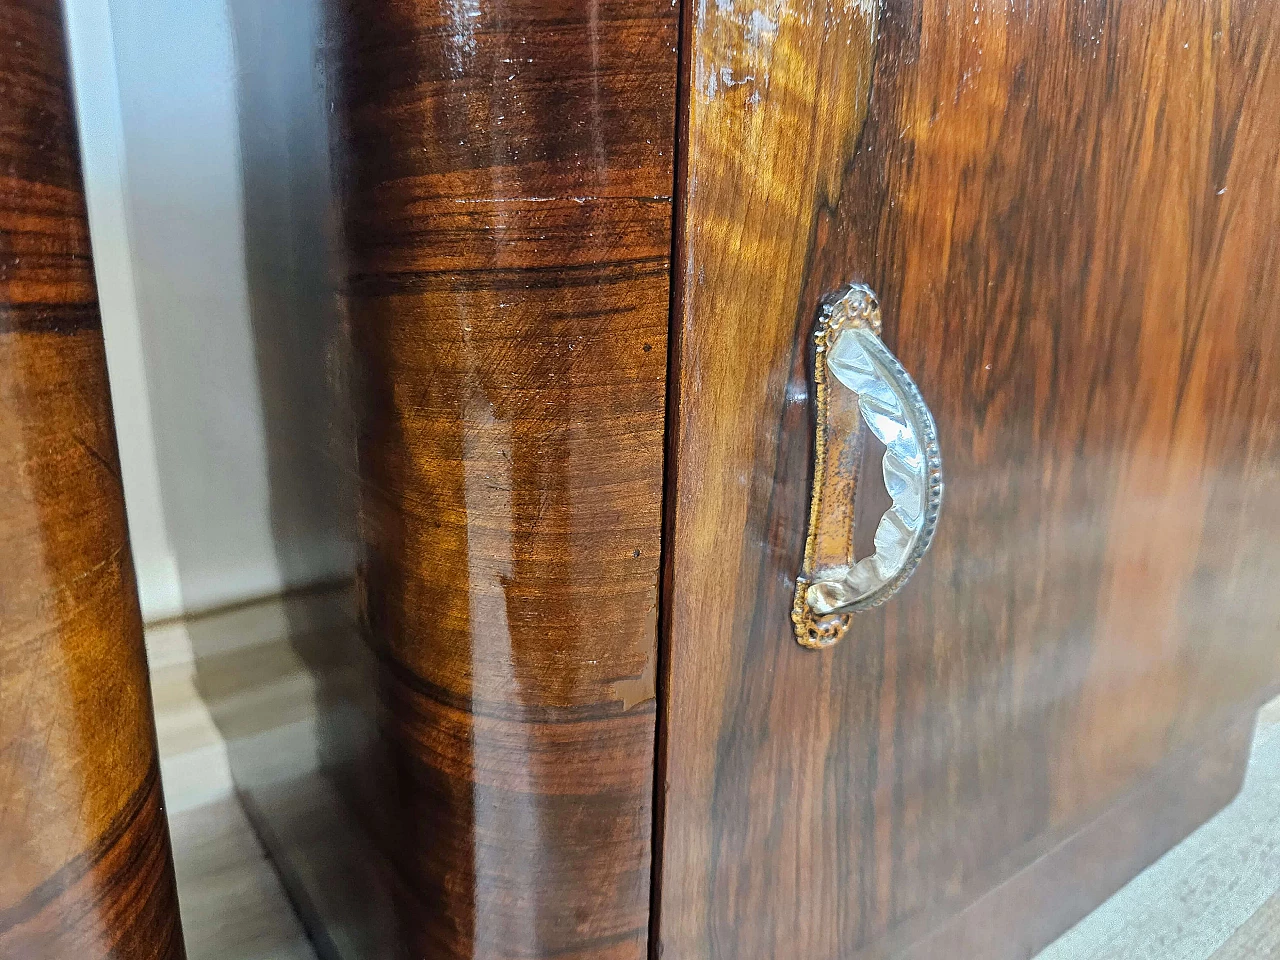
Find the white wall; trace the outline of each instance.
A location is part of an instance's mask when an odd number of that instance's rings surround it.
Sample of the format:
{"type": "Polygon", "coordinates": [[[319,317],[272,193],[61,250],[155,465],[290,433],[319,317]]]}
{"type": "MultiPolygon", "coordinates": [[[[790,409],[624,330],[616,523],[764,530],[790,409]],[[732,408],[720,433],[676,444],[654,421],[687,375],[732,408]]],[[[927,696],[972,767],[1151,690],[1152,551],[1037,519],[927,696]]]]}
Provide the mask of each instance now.
{"type": "Polygon", "coordinates": [[[82,134],[83,161],[134,554],[144,615],[149,621],[210,608],[345,574],[351,564],[350,425],[343,394],[344,342],[328,279],[331,216],[322,79],[317,71],[318,2],[308,0],[67,0],[68,30],[82,134]]]}
{"type": "Polygon", "coordinates": [[[75,83],[84,171],[101,306],[108,335],[106,342],[134,556],[144,612],[164,616],[182,605],[178,576],[163,519],[162,498],[152,430],[124,200],[123,139],[113,46],[106,0],[69,0],[66,7],[68,38],[75,83]]]}

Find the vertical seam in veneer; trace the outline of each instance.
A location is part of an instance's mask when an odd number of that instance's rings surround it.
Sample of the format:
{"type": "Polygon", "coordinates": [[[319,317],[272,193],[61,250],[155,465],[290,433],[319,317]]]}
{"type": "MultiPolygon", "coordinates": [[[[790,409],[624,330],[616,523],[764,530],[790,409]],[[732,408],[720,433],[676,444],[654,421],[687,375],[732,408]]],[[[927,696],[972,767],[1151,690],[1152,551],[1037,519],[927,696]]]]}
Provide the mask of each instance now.
{"type": "Polygon", "coordinates": [[[685,271],[681,254],[685,244],[684,216],[688,165],[689,99],[692,66],[689,45],[692,34],[692,3],[681,0],[676,32],[677,72],[672,150],[672,215],[664,442],[663,483],[656,649],[656,696],[651,833],[652,841],[648,954],[651,960],[658,960],[661,953],[660,933],[663,851],[665,831],[668,715],[671,680],[671,601],[673,589],[673,552],[677,491],[680,412],[680,369],[685,271]]]}

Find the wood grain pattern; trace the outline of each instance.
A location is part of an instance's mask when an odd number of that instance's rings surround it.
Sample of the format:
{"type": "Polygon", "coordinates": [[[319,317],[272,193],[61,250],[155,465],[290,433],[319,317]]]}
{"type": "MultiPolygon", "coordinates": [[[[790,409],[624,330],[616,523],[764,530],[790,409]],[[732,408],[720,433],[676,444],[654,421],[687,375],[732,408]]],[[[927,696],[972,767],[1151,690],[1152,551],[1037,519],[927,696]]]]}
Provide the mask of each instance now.
{"type": "Polygon", "coordinates": [[[53,0],[1,0],[0,5],[0,554],[5,559],[0,574],[0,956],[7,958],[98,958],[179,960],[183,951],[135,587],[130,555],[64,52],[60,4],[53,0]]]}
{"type": "Polygon", "coordinates": [[[679,336],[672,530],[658,951],[671,958],[1025,956],[1111,891],[1238,786],[1247,719],[1276,680],[1280,517],[1280,177],[1273,157],[1280,130],[1280,14],[1266,2],[1005,3],[892,0],[885,5],[791,0],[690,6],[688,91],[676,326],[679,336]],[[935,411],[948,474],[947,501],[932,552],[899,597],[858,619],[842,646],[818,655],[796,645],[786,616],[802,549],[812,452],[807,347],[819,297],[852,280],[870,283],[884,304],[885,336],[935,411]]]}
{"type": "Polygon", "coordinates": [[[345,205],[350,264],[349,302],[360,392],[359,450],[368,634],[383,664],[383,731],[389,757],[387,833],[406,957],[638,958],[645,955],[649,904],[656,625],[676,69],[676,11],[665,0],[528,0],[463,4],[403,0],[343,3],[340,16],[343,143],[350,146],[345,205]]]}

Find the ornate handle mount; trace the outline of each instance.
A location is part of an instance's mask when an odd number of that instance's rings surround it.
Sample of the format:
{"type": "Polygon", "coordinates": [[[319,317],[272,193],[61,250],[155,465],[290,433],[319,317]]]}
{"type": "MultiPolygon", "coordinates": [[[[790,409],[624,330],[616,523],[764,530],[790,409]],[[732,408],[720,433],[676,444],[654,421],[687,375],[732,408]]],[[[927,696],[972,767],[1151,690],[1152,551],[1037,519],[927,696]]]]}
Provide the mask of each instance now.
{"type": "Polygon", "coordinates": [[[798,641],[808,648],[823,648],[838,642],[847,630],[853,614],[885,602],[907,582],[932,542],[943,497],[942,464],[934,420],[914,382],[880,339],[881,321],[878,301],[869,287],[857,283],[824,305],[815,331],[815,464],[804,564],[797,578],[792,617],[798,641]],[[875,530],[873,555],[856,560],[853,545],[853,500],[866,429],[884,443],[883,470],[885,488],[892,501],[875,530]]]}

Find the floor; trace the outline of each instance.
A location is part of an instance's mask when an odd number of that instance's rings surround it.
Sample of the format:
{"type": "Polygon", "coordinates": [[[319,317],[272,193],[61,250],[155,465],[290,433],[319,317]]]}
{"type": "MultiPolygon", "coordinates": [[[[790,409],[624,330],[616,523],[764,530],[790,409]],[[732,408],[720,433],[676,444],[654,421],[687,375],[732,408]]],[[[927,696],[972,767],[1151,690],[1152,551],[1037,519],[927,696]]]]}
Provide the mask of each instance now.
{"type": "MultiPolygon", "coordinates": [[[[1238,798],[1038,956],[1035,960],[1280,960],[1280,698],[1267,706],[1260,716],[1244,787],[1238,798]]],[[[225,745],[195,687],[190,636],[182,623],[169,623],[147,631],[164,781],[189,960],[316,960],[263,849],[250,828],[232,786],[225,745]]],[[[277,600],[225,616],[239,636],[269,633],[268,625],[284,623],[277,600]],[[245,630],[246,618],[264,625],[262,631],[245,630]]],[[[217,628],[217,618],[201,621],[202,632],[217,628]]]]}
{"type": "Polygon", "coordinates": [[[225,745],[205,704],[196,691],[191,646],[184,624],[173,623],[149,629],[147,636],[163,780],[172,841],[188,960],[315,960],[315,955],[261,845],[257,840],[234,793],[225,745]]]}
{"type": "Polygon", "coordinates": [[[1259,716],[1244,786],[1235,800],[1039,955],[1039,960],[1280,960],[1280,698],[1267,705],[1259,716]]]}

